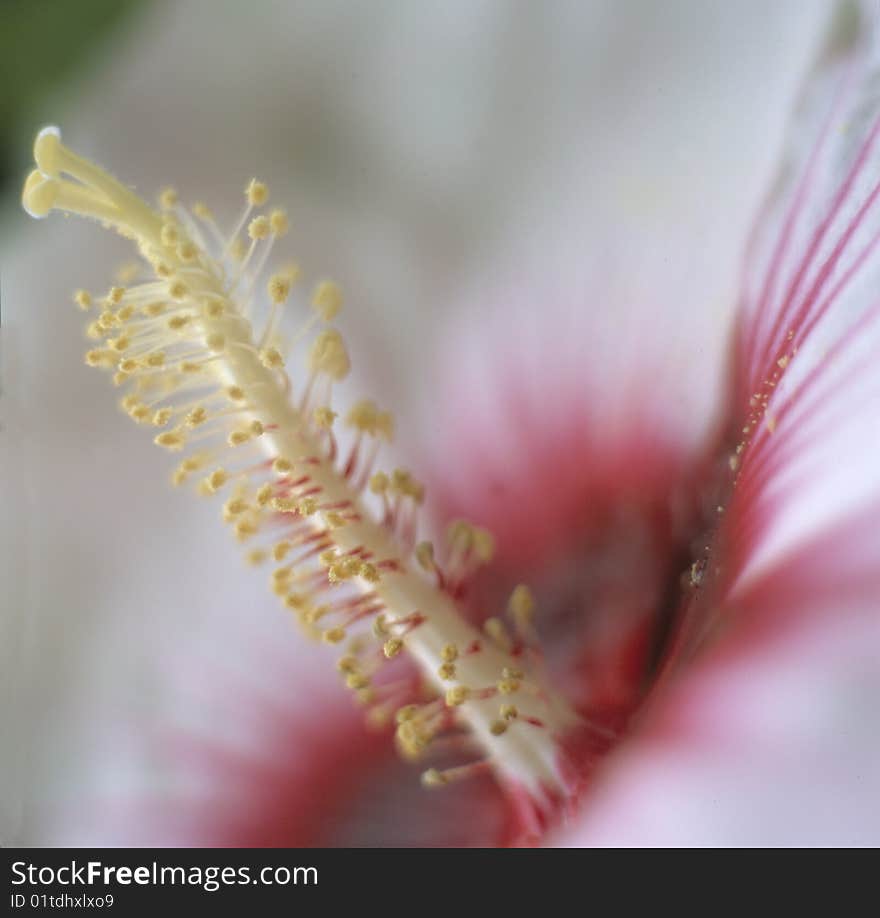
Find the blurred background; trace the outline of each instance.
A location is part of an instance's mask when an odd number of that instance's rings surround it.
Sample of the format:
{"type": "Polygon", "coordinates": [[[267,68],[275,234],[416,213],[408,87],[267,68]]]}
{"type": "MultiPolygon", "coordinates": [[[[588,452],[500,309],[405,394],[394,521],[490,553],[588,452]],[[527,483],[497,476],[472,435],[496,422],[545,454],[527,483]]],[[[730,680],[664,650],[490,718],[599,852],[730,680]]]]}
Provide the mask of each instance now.
{"type": "Polygon", "coordinates": [[[126,247],[94,227],[56,218],[36,225],[17,206],[34,132],[45,123],[61,124],[67,142],[150,196],[170,182],[189,200],[205,199],[227,223],[249,176],[260,175],[292,215],[291,249],[311,277],[330,273],[348,293],[342,327],[353,344],[356,389],[373,393],[398,413],[401,454],[416,457],[438,436],[429,411],[444,375],[454,375],[457,343],[493,308],[490,291],[559,249],[579,274],[595,273],[606,296],[592,305],[633,336],[648,310],[672,336],[689,335],[705,374],[673,395],[693,437],[706,427],[719,373],[745,233],[776,164],[787,115],[834,7],[828,0],[666,0],[589,0],[537,3],[508,0],[300,0],[296,2],[217,0],[5,0],[0,6],[0,287],[2,298],[2,551],[0,837],[4,844],[86,843],[101,837],[83,814],[92,800],[158,780],[125,725],[138,722],[182,708],[176,666],[197,678],[206,657],[234,667],[242,616],[263,641],[296,641],[255,578],[236,565],[235,550],[208,508],[170,492],[159,458],[115,409],[115,393],[82,365],[81,318],[69,304],[72,288],[103,289],[126,247]],[[607,262],[625,266],[613,280],[601,280],[607,262]]]}

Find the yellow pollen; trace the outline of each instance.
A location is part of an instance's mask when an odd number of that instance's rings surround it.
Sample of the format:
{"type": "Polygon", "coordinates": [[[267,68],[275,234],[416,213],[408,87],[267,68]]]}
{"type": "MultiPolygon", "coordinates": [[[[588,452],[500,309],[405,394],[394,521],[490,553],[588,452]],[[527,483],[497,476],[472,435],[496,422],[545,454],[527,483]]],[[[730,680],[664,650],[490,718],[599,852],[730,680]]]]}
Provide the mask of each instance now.
{"type": "Polygon", "coordinates": [[[336,627],[323,632],[322,638],[326,643],[335,644],[341,643],[346,638],[346,633],[344,629],[340,627],[336,627]]]}
{"type": "Polygon", "coordinates": [[[185,443],[185,439],[181,433],[176,431],[169,431],[159,434],[154,438],[154,442],[158,445],[173,451],[182,449],[185,443]]]}
{"type": "Polygon", "coordinates": [[[436,567],[434,559],[434,548],[432,543],[428,541],[424,541],[417,544],[415,550],[415,556],[418,563],[423,570],[430,572],[434,571],[436,567]]]}
{"type": "Polygon", "coordinates": [[[92,306],[93,302],[91,295],[87,291],[80,289],[75,292],[74,299],[75,304],[82,310],[87,310],[92,306]]]}
{"type": "Polygon", "coordinates": [[[456,677],[456,667],[454,663],[450,662],[444,662],[437,668],[437,675],[441,680],[448,681],[456,677]]]}
{"type": "Polygon", "coordinates": [[[159,205],[161,209],[166,210],[174,209],[179,200],[179,196],[177,191],[172,187],[166,187],[159,193],[159,205]]]}
{"type": "Polygon", "coordinates": [[[320,333],[315,340],[309,353],[309,369],[314,373],[323,373],[336,381],[340,381],[346,377],[350,369],[350,360],[343,339],[339,332],[334,329],[329,329],[320,333]]]}
{"type": "Polygon", "coordinates": [[[271,302],[279,305],[284,303],[288,299],[291,288],[291,281],[289,276],[284,274],[276,274],[271,277],[267,283],[267,291],[270,298],[271,302]]]}
{"type": "Polygon", "coordinates": [[[317,284],[312,295],[312,306],[324,322],[330,322],[338,315],[342,306],[342,296],[341,291],[337,284],[329,280],[324,280],[317,284]]]}
{"type": "Polygon", "coordinates": [[[272,369],[276,369],[284,367],[284,361],[280,352],[273,347],[263,349],[260,353],[260,361],[265,368],[272,369]]]}
{"type": "Polygon", "coordinates": [[[279,239],[287,234],[289,227],[289,222],[286,213],[281,209],[275,209],[270,212],[269,219],[270,227],[272,234],[279,239]]]}
{"type": "Polygon", "coordinates": [[[382,494],[386,492],[389,486],[389,480],[387,475],[382,472],[377,472],[370,478],[369,485],[370,491],[375,494],[382,494]]]}
{"type": "Polygon", "coordinates": [[[269,190],[266,184],[253,177],[248,184],[245,191],[247,201],[252,206],[261,206],[267,202],[269,195],[269,190]]]}
{"type": "Polygon", "coordinates": [[[267,239],[270,234],[270,226],[268,218],[264,216],[260,216],[253,219],[248,226],[248,235],[253,241],[267,239]]]}
{"type": "Polygon", "coordinates": [[[470,697],[470,691],[467,687],[459,685],[451,688],[446,691],[445,698],[446,705],[450,707],[458,707],[465,703],[470,697]]]}

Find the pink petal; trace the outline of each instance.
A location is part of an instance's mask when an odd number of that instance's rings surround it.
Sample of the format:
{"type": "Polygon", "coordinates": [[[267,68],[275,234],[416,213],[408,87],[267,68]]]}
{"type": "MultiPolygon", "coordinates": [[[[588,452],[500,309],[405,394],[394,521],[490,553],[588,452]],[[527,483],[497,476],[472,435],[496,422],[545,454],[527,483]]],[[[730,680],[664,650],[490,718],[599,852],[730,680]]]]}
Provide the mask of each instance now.
{"type": "Polygon", "coordinates": [[[636,736],[611,760],[579,818],[555,840],[564,844],[731,844],[840,845],[877,844],[880,820],[880,734],[872,700],[880,687],[880,465],[880,363],[880,259],[875,252],[880,235],[880,102],[875,91],[880,53],[876,40],[876,9],[867,7],[859,41],[827,61],[808,88],[787,167],[752,242],[736,356],[735,414],[744,419],[731,429],[734,486],[706,557],[707,581],[692,602],[672,658],[678,670],[646,710],[636,736]],[[679,665],[700,650],[699,659],[686,671],[679,665]]]}

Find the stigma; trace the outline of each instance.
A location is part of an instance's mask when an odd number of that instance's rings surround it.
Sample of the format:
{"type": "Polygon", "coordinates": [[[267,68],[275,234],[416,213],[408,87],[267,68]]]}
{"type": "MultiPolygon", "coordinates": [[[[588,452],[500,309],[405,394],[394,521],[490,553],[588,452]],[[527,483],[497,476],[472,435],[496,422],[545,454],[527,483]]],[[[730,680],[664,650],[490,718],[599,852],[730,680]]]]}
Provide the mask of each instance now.
{"type": "Polygon", "coordinates": [[[338,411],[333,388],[349,374],[351,363],[346,342],[332,323],[343,306],[343,294],[333,280],[319,280],[308,295],[300,293],[301,270],[278,251],[290,225],[285,210],[269,206],[269,188],[256,178],[245,184],[242,212],[226,234],[204,203],[186,208],[173,188],[163,190],[154,208],[93,163],[66,148],[56,127],[40,131],[33,148],[36,166],[25,182],[21,202],[31,217],[42,218],[55,211],[94,219],[132,241],[141,260],[125,269],[104,296],[77,290],[73,302],[91,317],[85,332],[92,341],[84,362],[107,372],[121,392],[120,407],[138,424],[151,429],[155,445],[177,456],[171,482],[221,504],[219,514],[242,545],[248,563],[267,567],[269,588],[310,638],[338,649],[337,669],[374,727],[388,730],[403,757],[423,764],[422,783],[435,788],[488,769],[516,798],[519,811],[525,798],[536,831],[578,790],[564,749],[582,724],[568,704],[546,684],[533,623],[534,603],[526,586],[515,588],[507,605],[478,629],[460,613],[459,602],[469,576],[491,560],[494,542],[490,533],[462,519],[450,525],[442,546],[419,540],[419,511],[426,489],[409,470],[377,468],[381,446],[394,436],[393,416],[368,399],[338,411]],[[432,754],[453,747],[477,757],[441,771],[429,765],[432,754]]]}

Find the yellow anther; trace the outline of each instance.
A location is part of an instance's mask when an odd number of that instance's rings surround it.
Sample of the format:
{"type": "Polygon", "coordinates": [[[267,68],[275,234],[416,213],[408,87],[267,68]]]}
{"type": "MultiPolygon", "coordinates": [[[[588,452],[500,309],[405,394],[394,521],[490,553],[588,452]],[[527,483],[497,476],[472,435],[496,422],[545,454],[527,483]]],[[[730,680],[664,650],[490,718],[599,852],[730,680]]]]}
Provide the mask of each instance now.
{"type": "Polygon", "coordinates": [[[138,423],[146,423],[150,418],[150,410],[147,405],[140,404],[129,411],[129,415],[138,423]]]}
{"type": "Polygon", "coordinates": [[[437,668],[437,674],[440,679],[448,681],[456,677],[456,667],[454,663],[450,662],[444,662],[437,668]]]}
{"type": "Polygon", "coordinates": [[[172,415],[171,409],[167,408],[157,410],[154,414],[152,420],[153,426],[162,427],[169,423],[172,415]]]}
{"type": "Polygon", "coordinates": [[[302,593],[289,593],[284,598],[284,604],[289,609],[299,612],[303,611],[309,603],[309,597],[302,593]]]}
{"type": "Polygon", "coordinates": [[[326,524],[329,529],[337,529],[343,527],[346,523],[345,519],[338,511],[328,511],[323,514],[323,518],[326,524]]]}
{"type": "Polygon", "coordinates": [[[338,414],[327,407],[317,407],[314,412],[314,417],[316,425],[322,429],[330,429],[338,414]]]}
{"type": "Polygon", "coordinates": [[[252,219],[248,226],[248,235],[253,240],[262,240],[267,238],[270,233],[270,226],[268,218],[264,216],[260,216],[252,219]]]}
{"type": "Polygon", "coordinates": [[[510,695],[516,693],[520,688],[521,684],[518,679],[507,678],[498,681],[496,685],[499,692],[504,695],[510,695]]]}
{"type": "Polygon", "coordinates": [[[384,643],[383,648],[383,652],[386,658],[390,659],[398,655],[403,648],[403,641],[398,638],[391,638],[384,643]]]}
{"type": "Polygon", "coordinates": [[[448,784],[448,777],[436,768],[430,768],[423,772],[421,776],[421,783],[424,788],[436,788],[444,786],[448,784]]]}
{"type": "Polygon", "coordinates": [[[513,589],[508,604],[508,610],[515,623],[520,624],[525,624],[530,623],[533,619],[535,604],[533,596],[529,588],[525,585],[520,584],[513,589]]]}
{"type": "Polygon", "coordinates": [[[418,713],[419,709],[417,705],[413,704],[409,704],[402,707],[395,712],[395,721],[399,724],[403,724],[412,721],[418,713]]]}
{"type": "Polygon", "coordinates": [[[192,241],[188,240],[182,240],[177,247],[177,255],[180,260],[186,263],[194,261],[198,255],[198,249],[192,241]]]}
{"type": "Polygon", "coordinates": [[[518,710],[515,705],[509,704],[502,704],[499,709],[499,713],[502,718],[507,721],[514,720],[518,717],[518,710]]]}
{"type": "Polygon", "coordinates": [[[295,512],[297,508],[297,503],[293,498],[277,497],[270,500],[270,505],[273,510],[277,512],[295,512]]]}
{"type": "Polygon", "coordinates": [[[224,315],[226,310],[224,302],[218,298],[213,298],[208,300],[203,309],[204,315],[209,318],[215,319],[224,315]]]}
{"type": "Polygon", "coordinates": [[[275,237],[280,238],[286,235],[289,229],[289,221],[287,215],[283,209],[273,209],[270,213],[269,217],[270,229],[272,233],[275,237]]]}
{"type": "Polygon", "coordinates": [[[169,210],[175,207],[179,200],[179,196],[176,190],[171,187],[166,187],[159,193],[159,205],[162,210],[169,210]]]}
{"type": "Polygon", "coordinates": [[[262,422],[258,420],[252,420],[248,426],[249,431],[252,436],[261,436],[265,432],[265,428],[262,422]]]}
{"type": "Polygon", "coordinates": [[[255,502],[259,508],[266,507],[271,499],[273,490],[272,485],[266,483],[258,489],[255,495],[255,502]]]}
{"type": "Polygon", "coordinates": [[[484,632],[501,648],[509,651],[512,647],[512,641],[503,623],[497,618],[491,617],[484,622],[484,632]]]}
{"type": "Polygon", "coordinates": [[[155,318],[162,314],[165,310],[165,303],[158,301],[145,305],[141,310],[144,315],[151,318],[155,318]]]}
{"type": "Polygon", "coordinates": [[[440,656],[442,661],[452,663],[458,658],[458,649],[456,645],[451,643],[446,645],[441,649],[440,656]]]}
{"type": "Polygon", "coordinates": [[[245,190],[246,199],[251,206],[262,206],[268,200],[269,194],[268,186],[264,183],[253,177],[248,184],[245,190]]]}
{"type": "Polygon", "coordinates": [[[344,674],[349,674],[358,670],[358,661],[356,657],[352,655],[346,655],[337,660],[336,667],[338,671],[344,674]]]}
{"type": "Polygon", "coordinates": [[[160,239],[163,245],[169,248],[175,247],[179,239],[179,235],[178,228],[172,223],[165,223],[162,227],[160,234],[160,239]]]}
{"type": "Polygon", "coordinates": [[[118,310],[117,315],[120,322],[124,323],[129,321],[133,317],[135,310],[133,305],[128,304],[118,310]]]}
{"type": "Polygon", "coordinates": [[[124,297],[125,293],[125,288],[120,286],[112,286],[108,292],[107,299],[108,303],[114,305],[119,305],[124,297]]]}
{"type": "Polygon", "coordinates": [[[164,366],[166,359],[166,355],[164,351],[157,351],[148,355],[145,359],[145,364],[151,368],[156,368],[164,366]]]}
{"type": "Polygon", "coordinates": [[[93,349],[86,352],[85,357],[85,363],[89,366],[111,368],[116,364],[116,356],[114,352],[100,349],[93,349]]]}
{"type": "Polygon", "coordinates": [[[234,402],[243,401],[245,398],[245,392],[240,386],[231,386],[226,389],[226,394],[229,399],[234,402]]]}
{"type": "Polygon", "coordinates": [[[205,423],[208,418],[207,410],[203,406],[198,406],[188,412],[185,418],[185,423],[188,427],[193,428],[205,423]]]}
{"type": "Polygon", "coordinates": [[[76,291],[73,298],[75,303],[80,309],[85,310],[89,309],[93,305],[93,300],[91,296],[87,291],[81,289],[76,291]]]}
{"type": "Polygon", "coordinates": [[[279,562],[285,558],[292,548],[292,543],[286,540],[284,540],[277,543],[273,546],[272,553],[274,559],[279,562]]]}
{"type": "Polygon", "coordinates": [[[173,331],[178,331],[186,327],[191,322],[192,317],[188,315],[177,315],[170,318],[167,323],[168,328],[173,331]]]}
{"type": "Polygon", "coordinates": [[[269,347],[260,351],[260,361],[265,368],[272,369],[278,369],[284,367],[284,359],[280,352],[275,347],[269,347]]]}
{"type": "Polygon", "coordinates": [[[189,295],[189,289],[185,283],[179,279],[175,279],[169,285],[169,296],[176,301],[183,301],[189,295]]]}
{"type": "Polygon", "coordinates": [[[259,566],[267,560],[267,554],[264,550],[256,549],[247,553],[246,558],[247,563],[253,566],[259,566]]]}
{"type": "Polygon", "coordinates": [[[99,314],[97,322],[101,328],[108,330],[118,325],[119,321],[115,313],[109,310],[104,310],[99,314]]]}
{"type": "Polygon", "coordinates": [[[210,493],[214,493],[224,486],[228,480],[228,475],[224,468],[217,468],[208,475],[205,480],[207,488],[210,493]]]}
{"type": "Polygon", "coordinates": [[[473,551],[478,561],[483,564],[487,564],[491,561],[494,554],[495,542],[493,535],[487,530],[480,528],[475,528],[473,534],[473,551]]]}
{"type": "Polygon", "coordinates": [[[258,526],[253,520],[245,519],[240,519],[236,524],[234,528],[235,535],[238,541],[243,542],[254,535],[258,532],[258,526]]]}
{"type": "Polygon", "coordinates": [[[507,732],[509,724],[506,720],[496,720],[491,723],[489,730],[495,736],[500,736],[507,732]]]}
{"type": "Polygon", "coordinates": [[[360,577],[369,583],[377,583],[380,579],[380,574],[378,568],[373,564],[368,562],[364,562],[359,565],[358,574],[360,577]]]}
{"type": "Polygon", "coordinates": [[[186,374],[193,374],[201,372],[202,368],[202,365],[191,361],[184,361],[179,364],[180,371],[186,374]]]}
{"type": "Polygon", "coordinates": [[[180,466],[188,472],[196,471],[204,465],[205,461],[203,456],[196,455],[185,458],[182,462],[180,466]]]}
{"type": "Polygon", "coordinates": [[[287,458],[279,457],[272,462],[272,467],[275,472],[280,475],[287,475],[292,471],[293,465],[287,458]]]}
{"type": "Polygon", "coordinates": [[[429,541],[422,541],[416,545],[415,551],[415,555],[417,562],[423,570],[430,572],[434,571],[436,566],[434,559],[434,549],[433,544],[429,541]]]}
{"type": "Polygon", "coordinates": [[[192,209],[193,214],[200,220],[209,221],[213,219],[213,214],[209,207],[203,202],[194,202],[192,209]]]}
{"type": "Polygon", "coordinates": [[[130,374],[122,371],[118,371],[112,378],[114,386],[120,386],[130,378],[130,374]]]}
{"type": "Polygon", "coordinates": [[[346,417],[346,424],[366,433],[375,433],[375,422],[378,411],[377,407],[373,401],[364,399],[355,403],[349,411],[346,417]]]}
{"type": "Polygon", "coordinates": [[[465,686],[458,685],[448,689],[445,694],[445,702],[448,707],[456,707],[465,703],[470,698],[470,690],[465,686]]]}
{"type": "Polygon", "coordinates": [[[103,330],[99,322],[95,321],[88,325],[85,332],[87,337],[93,340],[99,339],[103,337],[103,330]]]}
{"type": "Polygon", "coordinates": [[[212,332],[206,336],[205,343],[208,349],[214,353],[222,353],[226,347],[226,339],[224,335],[218,332],[212,332]]]}
{"type": "Polygon", "coordinates": [[[371,476],[369,483],[369,488],[372,493],[379,494],[383,494],[388,490],[389,484],[389,477],[383,472],[378,472],[371,476]]]}
{"type": "Polygon", "coordinates": [[[185,439],[179,431],[168,431],[158,434],[154,439],[155,444],[173,451],[182,449],[185,443],[185,439]]]}
{"type": "Polygon", "coordinates": [[[326,643],[337,644],[341,642],[345,639],[346,635],[345,629],[340,627],[336,627],[324,631],[322,637],[326,643]]]}
{"type": "Polygon", "coordinates": [[[312,497],[299,500],[296,505],[296,509],[299,514],[303,516],[310,516],[316,513],[318,509],[318,501],[312,497]]]}
{"type": "Polygon", "coordinates": [[[318,283],[314,288],[311,301],[312,306],[325,322],[330,322],[338,315],[342,306],[342,293],[336,282],[325,280],[318,283]]]}
{"type": "Polygon", "coordinates": [[[124,358],[118,362],[118,367],[119,371],[126,374],[133,374],[138,368],[138,362],[131,358],[124,358]]]}
{"type": "Polygon", "coordinates": [[[350,369],[350,360],[343,339],[339,332],[334,329],[327,329],[319,334],[313,344],[309,354],[309,369],[314,373],[324,373],[334,380],[339,381],[345,378],[350,369]]]}
{"type": "Polygon", "coordinates": [[[357,690],[367,688],[370,684],[370,679],[362,673],[355,672],[348,675],[346,679],[346,686],[350,689],[357,690]]]}
{"type": "Polygon", "coordinates": [[[230,498],[224,505],[223,509],[225,517],[232,518],[244,513],[248,508],[247,502],[241,498],[230,498]]]}
{"type": "Polygon", "coordinates": [[[248,442],[251,438],[251,434],[246,430],[234,430],[228,435],[227,440],[228,444],[233,447],[242,445],[248,442]]]}
{"type": "Polygon", "coordinates": [[[271,276],[267,284],[267,292],[272,303],[282,305],[288,299],[291,288],[291,279],[285,274],[279,273],[271,276]]]}

